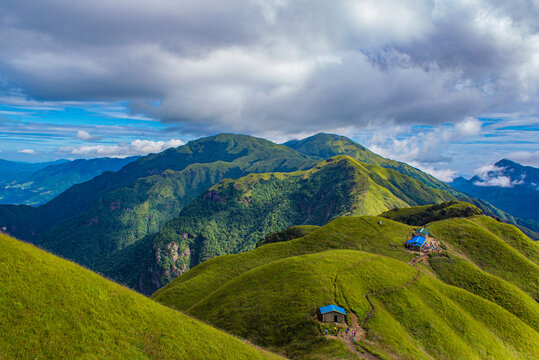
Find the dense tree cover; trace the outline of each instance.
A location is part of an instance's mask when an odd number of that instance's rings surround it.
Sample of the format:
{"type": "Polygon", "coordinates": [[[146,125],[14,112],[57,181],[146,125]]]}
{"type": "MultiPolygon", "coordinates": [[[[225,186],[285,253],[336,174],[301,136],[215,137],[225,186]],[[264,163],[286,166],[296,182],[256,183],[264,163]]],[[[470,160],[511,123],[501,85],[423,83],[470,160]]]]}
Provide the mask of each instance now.
{"type": "Polygon", "coordinates": [[[455,201],[450,201],[439,204],[397,209],[393,209],[383,213],[380,216],[411,225],[421,226],[430,222],[452,218],[463,218],[478,215],[482,215],[483,213],[480,209],[473,205],[465,202],[455,201]]]}
{"type": "Polygon", "coordinates": [[[272,243],[288,241],[305,236],[314,231],[320,228],[319,226],[313,225],[295,225],[297,226],[292,226],[284,230],[272,233],[266,236],[256,243],[257,247],[264,245],[272,243]]]}

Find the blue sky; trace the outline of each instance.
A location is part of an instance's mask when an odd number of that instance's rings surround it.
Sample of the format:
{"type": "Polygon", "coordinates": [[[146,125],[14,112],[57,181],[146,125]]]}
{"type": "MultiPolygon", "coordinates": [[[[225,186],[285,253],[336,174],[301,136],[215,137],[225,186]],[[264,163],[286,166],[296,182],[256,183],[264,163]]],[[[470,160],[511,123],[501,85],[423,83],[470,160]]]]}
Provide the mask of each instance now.
{"type": "Polygon", "coordinates": [[[305,137],[321,131],[346,135],[381,155],[410,163],[446,181],[458,175],[470,176],[479,168],[504,158],[539,167],[539,2],[485,0],[448,2],[439,0],[412,1],[372,0],[312,1],[263,0],[218,2],[209,0],[97,1],[82,3],[64,0],[0,1],[0,158],[31,162],[68,158],[145,154],[181,144],[194,138],[223,132],[246,133],[279,142],[305,137]]]}

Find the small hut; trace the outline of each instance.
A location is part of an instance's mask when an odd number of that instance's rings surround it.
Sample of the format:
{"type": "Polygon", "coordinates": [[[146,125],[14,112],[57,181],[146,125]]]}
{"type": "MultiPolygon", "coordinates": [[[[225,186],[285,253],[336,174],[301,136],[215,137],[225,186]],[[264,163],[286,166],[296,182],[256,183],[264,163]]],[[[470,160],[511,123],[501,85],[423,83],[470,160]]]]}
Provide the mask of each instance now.
{"type": "Polygon", "coordinates": [[[416,230],[414,235],[417,236],[423,237],[427,237],[429,234],[429,230],[423,227],[423,228],[418,229],[416,230]]]}
{"type": "Polygon", "coordinates": [[[321,317],[323,322],[330,322],[341,323],[345,322],[346,312],[344,308],[332,304],[322,307],[320,307],[319,312],[320,310],[321,317]]]}
{"type": "Polygon", "coordinates": [[[414,236],[412,239],[407,241],[406,243],[406,247],[412,250],[419,251],[420,251],[423,246],[424,246],[426,239],[425,237],[419,236],[414,236]]]}

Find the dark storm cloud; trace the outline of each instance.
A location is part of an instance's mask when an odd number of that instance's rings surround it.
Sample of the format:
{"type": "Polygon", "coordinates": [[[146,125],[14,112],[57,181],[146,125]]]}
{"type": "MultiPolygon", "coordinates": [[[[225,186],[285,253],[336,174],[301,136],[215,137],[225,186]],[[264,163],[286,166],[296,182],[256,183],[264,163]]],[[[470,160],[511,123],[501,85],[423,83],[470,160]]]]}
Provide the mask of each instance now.
{"type": "Polygon", "coordinates": [[[16,88],[31,98],[42,100],[99,101],[127,100],[133,103],[133,113],[143,113],[169,123],[177,123],[185,132],[198,133],[224,131],[291,134],[346,128],[360,129],[375,124],[426,124],[457,123],[467,117],[495,111],[521,109],[536,109],[539,63],[538,15],[536,2],[466,1],[270,1],[172,1],[105,1],[20,0],[0,2],[0,79],[9,84],[4,88],[16,88]]]}

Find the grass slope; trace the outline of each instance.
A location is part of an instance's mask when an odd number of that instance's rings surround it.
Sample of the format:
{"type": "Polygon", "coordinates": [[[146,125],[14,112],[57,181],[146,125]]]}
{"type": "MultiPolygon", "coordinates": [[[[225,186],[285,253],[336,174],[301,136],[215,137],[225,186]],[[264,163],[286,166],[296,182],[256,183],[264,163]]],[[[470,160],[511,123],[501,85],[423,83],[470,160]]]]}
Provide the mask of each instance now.
{"type": "Polygon", "coordinates": [[[162,303],[178,309],[185,310],[208,295],[222,284],[245,272],[268,263],[288,257],[315,253],[332,249],[352,249],[381,254],[395,258],[406,262],[412,258],[411,254],[405,251],[402,245],[405,239],[410,238],[414,229],[407,225],[377,217],[363,216],[361,217],[339,217],[328,224],[302,238],[280,243],[268,244],[246,253],[222,256],[211,259],[193,268],[153,294],[152,297],[162,303]],[[380,220],[384,221],[382,225],[377,224],[380,220]]]}
{"type": "MultiPolygon", "coordinates": [[[[515,271],[505,278],[496,276],[521,259],[535,256],[534,244],[513,227],[483,216],[439,221],[428,225],[434,234],[459,233],[464,223],[471,223],[475,226],[466,235],[481,237],[484,230],[497,235],[482,246],[497,250],[474,255],[471,251],[461,253],[472,258],[482,258],[487,270],[482,270],[453,252],[450,259],[443,257],[431,259],[432,269],[421,264],[423,271],[416,283],[400,288],[415,276],[416,270],[406,264],[412,255],[401,246],[411,235],[413,227],[380,217],[357,217],[341,217],[301,238],[265,245],[246,253],[217,257],[200,264],[155,293],[152,297],[163,304],[186,311],[195,316],[260,344],[285,351],[294,358],[355,358],[341,343],[323,337],[314,318],[317,307],[335,302],[363,318],[370,308],[365,298],[370,289],[395,289],[370,296],[376,307],[372,318],[367,324],[367,338],[359,345],[381,358],[426,359],[535,359],[539,354],[537,347],[538,305],[519,285],[524,280],[537,281],[515,271]],[[496,266],[503,259],[509,263],[496,266]],[[499,243],[508,247],[500,250],[499,243]]],[[[448,241],[447,245],[453,249],[458,247],[448,241]]]]}
{"type": "Polygon", "coordinates": [[[34,247],[0,234],[0,333],[0,359],[50,359],[55,358],[76,359],[266,359],[279,357],[254,348],[238,339],[180,313],[160,305],[134,292],[122,287],[72,263],[58,258],[34,247]]]}
{"type": "Polygon", "coordinates": [[[449,219],[429,224],[429,228],[432,234],[447,246],[473,263],[486,272],[509,282],[526,292],[535,300],[539,302],[539,267],[537,263],[539,252],[539,245],[528,238],[516,228],[510,225],[499,223],[490,217],[482,216],[477,216],[472,218],[462,219],[449,219]]]}
{"type": "Polygon", "coordinates": [[[469,262],[463,259],[439,257],[435,257],[429,260],[432,267],[440,279],[446,283],[452,285],[457,286],[493,302],[501,306],[518,317],[537,331],[539,331],[539,304],[520,289],[514,285],[500,278],[483,271],[469,262]]]}
{"type": "Polygon", "coordinates": [[[260,238],[270,233],[282,230],[294,225],[323,225],[339,215],[374,215],[392,208],[437,202],[454,199],[452,195],[437,189],[430,188],[419,181],[412,179],[393,170],[358,162],[347,156],[338,156],[322,162],[310,170],[286,173],[251,174],[237,180],[224,180],[184,208],[177,218],[167,223],[154,238],[155,263],[147,268],[160,269],[156,277],[160,278],[158,285],[164,285],[187,269],[215,256],[240,252],[253,249],[260,238]]]}

